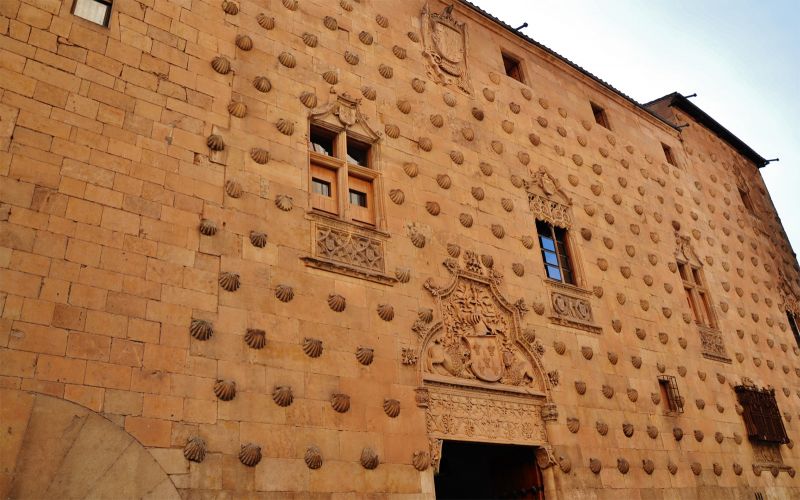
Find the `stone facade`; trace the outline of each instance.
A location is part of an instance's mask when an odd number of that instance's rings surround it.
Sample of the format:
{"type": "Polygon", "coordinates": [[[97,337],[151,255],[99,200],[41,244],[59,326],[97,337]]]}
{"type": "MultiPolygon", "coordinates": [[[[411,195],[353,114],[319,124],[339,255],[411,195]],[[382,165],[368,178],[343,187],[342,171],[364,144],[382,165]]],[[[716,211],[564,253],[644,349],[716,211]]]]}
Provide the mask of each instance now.
{"type": "Polygon", "coordinates": [[[800,416],[800,357],[785,312],[798,313],[798,266],[752,156],[681,109],[657,101],[651,112],[549,51],[521,38],[465,3],[313,0],[211,1],[115,0],[107,28],[72,15],[72,1],[7,0],[0,3],[0,421],[2,425],[0,492],[10,498],[60,494],[194,498],[255,493],[268,497],[432,496],[442,439],[537,445],[547,498],[754,498],[796,498],[800,452],[794,450],[800,416]],[[336,164],[338,179],[369,184],[369,214],[346,204],[335,217],[314,208],[309,147],[310,122],[370,144],[370,167],[336,164]],[[749,442],[733,386],[773,387],[790,442],[779,446],[749,442]],[[575,278],[572,285],[546,279],[535,220],[565,233],[575,278]],[[681,265],[700,270],[709,324],[696,325],[684,294],[681,265]],[[673,375],[684,412],[668,412],[658,381],[673,375]],[[514,56],[525,84],[507,75],[500,53],[514,56]]]}

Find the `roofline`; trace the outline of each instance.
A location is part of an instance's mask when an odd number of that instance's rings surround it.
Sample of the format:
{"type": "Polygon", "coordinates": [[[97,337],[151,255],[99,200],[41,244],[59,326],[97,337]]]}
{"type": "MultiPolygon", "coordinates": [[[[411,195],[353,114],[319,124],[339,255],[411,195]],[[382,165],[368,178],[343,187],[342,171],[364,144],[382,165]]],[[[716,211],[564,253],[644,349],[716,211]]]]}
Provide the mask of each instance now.
{"type": "Polygon", "coordinates": [[[752,161],[760,169],[767,165],[769,162],[731,132],[684,96],[678,92],[674,92],[644,104],[644,106],[649,106],[657,102],[665,100],[669,100],[669,106],[677,107],[685,112],[700,124],[704,126],[726,142],[738,152],[752,161]]]}
{"type": "Polygon", "coordinates": [[[564,63],[613,93],[621,97],[640,110],[644,112],[658,121],[674,130],[680,132],[680,129],[674,124],[660,116],[629,96],[617,89],[607,82],[575,63],[542,44],[522,33],[476,5],[467,0],[459,0],[460,3],[488,19],[522,40],[531,44],[564,63]]]}

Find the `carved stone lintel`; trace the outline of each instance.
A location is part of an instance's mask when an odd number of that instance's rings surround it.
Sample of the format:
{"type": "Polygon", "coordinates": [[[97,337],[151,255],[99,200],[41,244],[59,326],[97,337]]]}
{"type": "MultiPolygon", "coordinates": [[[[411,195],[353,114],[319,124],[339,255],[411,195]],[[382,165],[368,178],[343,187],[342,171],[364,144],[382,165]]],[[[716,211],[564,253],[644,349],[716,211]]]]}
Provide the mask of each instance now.
{"type": "Polygon", "coordinates": [[[553,289],[551,292],[551,305],[553,314],[549,317],[553,323],[580,329],[595,333],[602,333],[602,328],[595,324],[588,292],[575,288],[548,282],[553,289]]]}
{"type": "Polygon", "coordinates": [[[721,332],[717,330],[713,330],[705,328],[701,328],[699,331],[701,340],[702,354],[706,358],[726,363],[732,363],[732,359],[728,355],[721,332]]]}
{"type": "Polygon", "coordinates": [[[445,85],[454,85],[467,94],[472,93],[467,64],[467,33],[466,24],[458,21],[452,17],[453,5],[447,7],[440,13],[431,12],[427,1],[421,13],[421,27],[424,50],[423,54],[426,60],[428,76],[438,83],[445,85]]]}
{"type": "Polygon", "coordinates": [[[558,409],[555,403],[546,403],[542,408],[542,420],[546,422],[557,421],[558,417],[558,409]]]}

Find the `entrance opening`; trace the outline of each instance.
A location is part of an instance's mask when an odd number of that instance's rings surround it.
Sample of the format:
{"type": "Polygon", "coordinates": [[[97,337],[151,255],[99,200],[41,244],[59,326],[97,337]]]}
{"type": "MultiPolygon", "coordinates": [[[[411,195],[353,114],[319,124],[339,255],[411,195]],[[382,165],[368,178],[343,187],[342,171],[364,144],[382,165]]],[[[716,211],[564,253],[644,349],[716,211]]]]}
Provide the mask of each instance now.
{"type": "Polygon", "coordinates": [[[505,445],[454,441],[443,441],[439,473],[435,477],[436,499],[463,499],[518,498],[544,500],[542,476],[536,461],[535,452],[536,448],[532,446],[505,445]]]}

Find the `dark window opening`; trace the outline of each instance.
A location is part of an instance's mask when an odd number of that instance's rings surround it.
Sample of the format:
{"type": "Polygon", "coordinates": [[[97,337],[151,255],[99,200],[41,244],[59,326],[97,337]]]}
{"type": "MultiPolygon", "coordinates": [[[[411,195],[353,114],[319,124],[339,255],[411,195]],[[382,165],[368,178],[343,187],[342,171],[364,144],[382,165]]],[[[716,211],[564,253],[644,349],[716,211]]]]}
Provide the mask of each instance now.
{"type": "Polygon", "coordinates": [[[332,196],[331,186],[330,182],[315,178],[312,178],[312,189],[315,194],[317,194],[328,197],[332,196]]]}
{"type": "Polygon", "coordinates": [[[349,163],[365,167],[369,167],[369,158],[370,146],[349,137],[347,139],[347,159],[349,163]]]}
{"type": "Polygon", "coordinates": [[[323,155],[332,156],[336,156],[335,146],[336,138],[336,134],[320,127],[311,126],[309,145],[310,150],[323,155]]]}
{"type": "Polygon", "coordinates": [[[605,110],[600,106],[592,102],[590,102],[595,122],[605,128],[610,130],[610,126],[608,118],[605,110]]]}
{"type": "Polygon", "coordinates": [[[524,84],[524,81],[520,61],[509,55],[502,52],[502,57],[505,71],[506,75],[524,84]]]}
{"type": "Polygon", "coordinates": [[[661,375],[658,379],[662,399],[670,412],[679,413],[683,413],[683,399],[680,395],[675,376],[661,375]]]}
{"type": "Polygon", "coordinates": [[[661,144],[667,163],[673,166],[677,166],[673,152],[671,147],[663,143],[661,143],[661,144]]]}
{"type": "Polygon", "coordinates": [[[349,191],[350,204],[362,207],[367,208],[367,193],[363,192],[351,189],[349,191]]]}
{"type": "Polygon", "coordinates": [[[749,213],[753,214],[754,212],[753,205],[749,193],[741,188],[738,188],[739,193],[743,204],[749,213]]]}
{"type": "Polygon", "coordinates": [[[537,221],[536,223],[543,260],[547,276],[550,279],[570,284],[575,284],[575,279],[569,255],[568,246],[566,238],[566,230],[542,221],[537,221]]]}
{"type": "Polygon", "coordinates": [[[678,262],[677,264],[682,281],[689,307],[692,313],[695,324],[709,328],[715,328],[716,326],[711,303],[706,288],[701,269],[690,265],[686,263],[678,262]]]}
{"type": "Polygon", "coordinates": [[[73,15],[77,16],[102,26],[107,27],[109,22],[112,8],[112,0],[75,0],[72,10],[73,15]]]}
{"type": "Polygon", "coordinates": [[[738,400],[743,409],[742,417],[744,421],[748,436],[752,441],[786,444],[789,440],[783,424],[782,419],[773,390],[761,389],[741,385],[734,387],[738,400]]]}
{"type": "Polygon", "coordinates": [[[800,327],[798,324],[797,318],[791,311],[787,311],[787,319],[790,327],[793,333],[797,346],[800,347],[800,327]]]}

